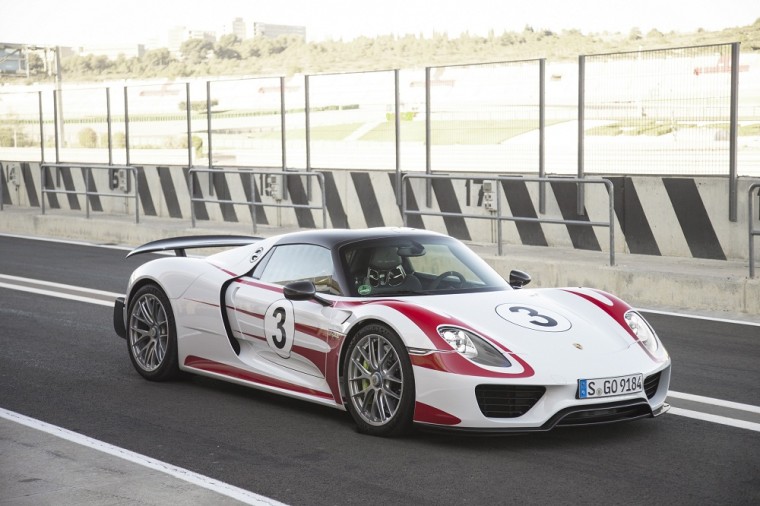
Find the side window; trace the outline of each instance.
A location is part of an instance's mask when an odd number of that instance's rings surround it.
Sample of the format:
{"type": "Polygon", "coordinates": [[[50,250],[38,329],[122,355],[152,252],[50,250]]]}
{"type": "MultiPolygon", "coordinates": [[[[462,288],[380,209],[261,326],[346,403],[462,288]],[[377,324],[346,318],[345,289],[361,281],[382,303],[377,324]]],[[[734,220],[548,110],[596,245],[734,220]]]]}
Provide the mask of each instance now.
{"type": "Polygon", "coordinates": [[[262,268],[257,267],[252,275],[262,281],[283,285],[295,281],[306,280],[314,282],[318,291],[335,294],[339,294],[339,289],[333,278],[334,268],[330,250],[320,246],[299,244],[277,246],[270,254],[262,268]]]}

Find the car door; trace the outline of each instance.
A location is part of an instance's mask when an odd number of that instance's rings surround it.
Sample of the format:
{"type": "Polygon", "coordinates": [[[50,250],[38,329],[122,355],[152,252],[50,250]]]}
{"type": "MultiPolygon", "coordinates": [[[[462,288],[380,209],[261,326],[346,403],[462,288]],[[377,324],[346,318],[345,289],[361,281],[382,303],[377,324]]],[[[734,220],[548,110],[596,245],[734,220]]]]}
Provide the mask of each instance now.
{"type": "Polygon", "coordinates": [[[314,282],[318,290],[327,293],[336,293],[333,281],[333,262],[330,250],[321,246],[302,244],[288,244],[274,247],[249,275],[238,279],[228,290],[227,300],[232,309],[230,320],[233,333],[241,344],[240,357],[248,366],[269,377],[288,383],[329,392],[325,381],[327,358],[330,351],[330,323],[331,311],[315,300],[290,301],[283,295],[283,286],[294,281],[308,280],[314,282]]]}

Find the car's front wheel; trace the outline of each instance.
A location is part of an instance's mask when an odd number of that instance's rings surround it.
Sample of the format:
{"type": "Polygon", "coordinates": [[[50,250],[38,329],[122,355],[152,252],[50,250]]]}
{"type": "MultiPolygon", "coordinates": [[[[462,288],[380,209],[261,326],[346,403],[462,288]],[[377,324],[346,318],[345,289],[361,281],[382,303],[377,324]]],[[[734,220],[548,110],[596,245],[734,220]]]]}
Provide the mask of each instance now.
{"type": "Polygon", "coordinates": [[[357,425],[360,432],[378,436],[393,436],[403,434],[411,427],[414,408],[415,389],[411,362],[405,347],[398,335],[386,326],[378,324],[371,324],[361,329],[351,337],[344,357],[343,380],[344,391],[347,396],[347,408],[357,425]]]}
{"type": "Polygon", "coordinates": [[[154,381],[165,381],[176,377],[179,372],[178,365],[176,328],[173,314],[169,300],[161,289],[154,285],[146,285],[139,289],[130,300],[128,311],[127,343],[129,355],[135,369],[145,378],[154,381]]]}

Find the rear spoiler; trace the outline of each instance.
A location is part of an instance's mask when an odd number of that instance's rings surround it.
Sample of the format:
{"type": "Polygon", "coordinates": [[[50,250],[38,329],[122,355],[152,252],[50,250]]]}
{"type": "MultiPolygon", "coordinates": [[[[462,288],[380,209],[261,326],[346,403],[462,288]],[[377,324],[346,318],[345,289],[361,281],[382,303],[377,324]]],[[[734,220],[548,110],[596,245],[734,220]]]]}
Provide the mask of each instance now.
{"type": "Polygon", "coordinates": [[[227,235],[200,235],[198,236],[187,236],[172,238],[162,239],[150,242],[135,248],[126,255],[127,258],[131,256],[145,253],[161,251],[174,250],[176,256],[185,257],[185,249],[202,248],[227,247],[245,246],[263,240],[263,237],[227,235]]]}

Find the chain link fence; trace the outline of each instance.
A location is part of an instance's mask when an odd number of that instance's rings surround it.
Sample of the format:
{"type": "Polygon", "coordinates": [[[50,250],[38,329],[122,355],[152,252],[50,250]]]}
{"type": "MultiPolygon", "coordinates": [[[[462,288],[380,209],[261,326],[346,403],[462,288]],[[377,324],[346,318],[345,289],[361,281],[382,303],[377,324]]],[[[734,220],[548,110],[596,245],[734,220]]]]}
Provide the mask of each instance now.
{"type": "Polygon", "coordinates": [[[731,44],[585,56],[585,81],[581,83],[585,90],[585,147],[585,173],[624,174],[725,175],[729,164],[731,108],[731,44]]]}
{"type": "Polygon", "coordinates": [[[180,81],[95,87],[65,86],[56,93],[51,85],[42,92],[0,93],[0,159],[4,160],[144,164],[190,166],[273,167],[298,170],[337,169],[443,172],[453,171],[533,174],[609,174],[730,175],[733,169],[741,175],[760,175],[760,59],[751,53],[740,63],[733,61],[732,44],[581,56],[577,65],[560,62],[547,68],[544,60],[484,63],[372,72],[302,76],[180,81]]]}

